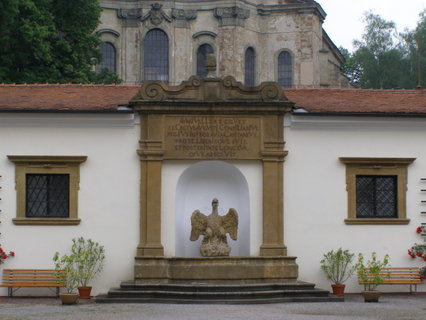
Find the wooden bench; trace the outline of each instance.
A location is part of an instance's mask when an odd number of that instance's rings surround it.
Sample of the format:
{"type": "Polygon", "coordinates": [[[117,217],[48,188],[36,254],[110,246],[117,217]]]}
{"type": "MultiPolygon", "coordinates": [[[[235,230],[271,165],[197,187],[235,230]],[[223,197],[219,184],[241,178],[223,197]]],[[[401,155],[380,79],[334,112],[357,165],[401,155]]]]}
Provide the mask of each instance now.
{"type": "MultiPolygon", "coordinates": [[[[417,292],[417,285],[423,283],[419,272],[419,268],[415,267],[389,267],[387,268],[383,268],[381,272],[383,276],[383,283],[380,285],[410,285],[410,293],[413,292],[412,288],[413,284],[415,288],[414,292],[417,292]]],[[[359,284],[365,284],[360,279],[359,280],[359,284]]]]}
{"type": "Polygon", "coordinates": [[[56,294],[58,297],[59,293],[60,287],[66,287],[65,272],[66,271],[62,270],[58,271],[50,269],[3,269],[3,275],[1,287],[8,287],[8,296],[11,297],[13,296],[13,292],[23,287],[37,287],[56,288],[56,294]],[[14,291],[13,288],[17,288],[14,291]]]}

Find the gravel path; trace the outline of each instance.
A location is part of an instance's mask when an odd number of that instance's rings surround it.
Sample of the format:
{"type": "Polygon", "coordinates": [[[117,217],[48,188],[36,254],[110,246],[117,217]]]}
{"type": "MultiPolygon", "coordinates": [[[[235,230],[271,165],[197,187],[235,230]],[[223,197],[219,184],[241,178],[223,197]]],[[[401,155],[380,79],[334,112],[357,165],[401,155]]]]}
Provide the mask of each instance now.
{"type": "Polygon", "coordinates": [[[188,320],[222,320],[226,319],[233,320],[329,320],[426,320],[426,295],[382,295],[380,303],[364,303],[361,296],[355,294],[345,296],[345,302],[337,303],[294,303],[259,305],[186,305],[164,304],[96,304],[91,300],[83,300],[78,305],[70,306],[62,306],[58,299],[26,298],[0,298],[0,320],[68,320],[72,319],[95,320],[173,320],[183,319],[188,320]]]}

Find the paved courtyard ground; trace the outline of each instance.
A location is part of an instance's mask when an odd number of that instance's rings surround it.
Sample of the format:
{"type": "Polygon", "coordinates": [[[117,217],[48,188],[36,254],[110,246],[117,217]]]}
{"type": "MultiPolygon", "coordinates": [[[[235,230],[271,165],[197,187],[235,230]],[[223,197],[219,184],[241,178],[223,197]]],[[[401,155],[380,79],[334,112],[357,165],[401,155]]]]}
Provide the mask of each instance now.
{"type": "Polygon", "coordinates": [[[324,320],[416,320],[426,320],[426,295],[422,294],[416,295],[382,295],[380,303],[364,303],[361,296],[357,294],[353,294],[345,296],[345,302],[323,303],[290,303],[258,305],[187,305],[165,304],[97,304],[90,300],[83,300],[78,305],[70,306],[62,306],[59,300],[54,298],[10,298],[0,297],[0,320],[68,320],[72,319],[97,320],[174,320],[182,319],[195,320],[222,320],[226,319],[235,320],[324,320]]]}

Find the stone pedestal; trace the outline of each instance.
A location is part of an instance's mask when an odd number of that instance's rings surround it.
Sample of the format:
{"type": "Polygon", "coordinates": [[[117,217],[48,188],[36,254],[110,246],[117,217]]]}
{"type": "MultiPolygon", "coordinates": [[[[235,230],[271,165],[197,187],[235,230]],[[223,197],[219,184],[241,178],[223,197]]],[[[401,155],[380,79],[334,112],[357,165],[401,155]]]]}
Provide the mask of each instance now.
{"type": "Polygon", "coordinates": [[[296,257],[287,257],[277,256],[275,257],[217,257],[205,258],[197,257],[193,258],[187,257],[175,257],[171,258],[159,257],[140,257],[136,258],[135,271],[135,279],[136,283],[145,283],[149,282],[158,283],[219,283],[223,284],[230,283],[241,284],[246,283],[285,282],[298,280],[298,267],[296,263],[296,257]]]}

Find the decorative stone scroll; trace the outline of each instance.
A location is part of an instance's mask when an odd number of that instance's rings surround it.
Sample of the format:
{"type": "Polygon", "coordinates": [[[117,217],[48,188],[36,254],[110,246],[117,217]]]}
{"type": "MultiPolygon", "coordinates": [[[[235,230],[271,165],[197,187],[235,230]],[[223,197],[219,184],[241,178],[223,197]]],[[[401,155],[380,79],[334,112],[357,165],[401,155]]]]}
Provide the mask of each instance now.
{"type": "Polygon", "coordinates": [[[142,15],[142,9],[140,8],[134,8],[132,9],[119,9],[117,12],[117,17],[121,19],[139,19],[142,15]]]}
{"type": "Polygon", "coordinates": [[[156,26],[160,25],[165,19],[167,22],[171,22],[172,18],[167,15],[162,9],[162,4],[158,3],[155,3],[151,4],[151,10],[141,18],[142,23],[143,22],[149,19],[152,24],[156,26]]]}
{"type": "Polygon", "coordinates": [[[177,100],[200,101],[257,101],[288,101],[284,94],[282,87],[277,82],[264,82],[258,86],[254,87],[245,87],[242,83],[237,81],[231,76],[227,76],[221,79],[215,78],[209,79],[192,76],[189,80],[183,82],[177,86],[169,86],[163,82],[159,81],[146,81],[132,100],[131,104],[139,100],[158,101],[177,100]]]}
{"type": "Polygon", "coordinates": [[[247,9],[242,8],[235,6],[233,7],[219,7],[214,9],[214,16],[219,19],[219,26],[244,26],[244,20],[250,17],[250,11],[247,9]]]}

